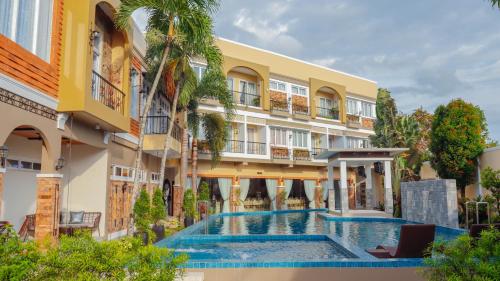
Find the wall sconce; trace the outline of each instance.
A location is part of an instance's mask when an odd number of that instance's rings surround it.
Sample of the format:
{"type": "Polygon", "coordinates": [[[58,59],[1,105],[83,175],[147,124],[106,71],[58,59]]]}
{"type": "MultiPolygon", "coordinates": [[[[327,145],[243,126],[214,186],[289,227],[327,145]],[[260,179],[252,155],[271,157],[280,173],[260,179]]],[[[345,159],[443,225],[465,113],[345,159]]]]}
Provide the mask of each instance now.
{"type": "Polygon", "coordinates": [[[57,163],[56,164],[55,169],[58,171],[64,167],[65,161],[63,157],[61,157],[57,159],[57,163]]]}
{"type": "Polygon", "coordinates": [[[4,145],[0,147],[0,167],[4,168],[6,167],[5,163],[8,156],[8,147],[4,145]]]}
{"type": "Polygon", "coordinates": [[[91,29],[89,38],[90,40],[90,45],[93,46],[94,46],[95,40],[100,37],[100,32],[96,30],[92,30],[91,29]]]}

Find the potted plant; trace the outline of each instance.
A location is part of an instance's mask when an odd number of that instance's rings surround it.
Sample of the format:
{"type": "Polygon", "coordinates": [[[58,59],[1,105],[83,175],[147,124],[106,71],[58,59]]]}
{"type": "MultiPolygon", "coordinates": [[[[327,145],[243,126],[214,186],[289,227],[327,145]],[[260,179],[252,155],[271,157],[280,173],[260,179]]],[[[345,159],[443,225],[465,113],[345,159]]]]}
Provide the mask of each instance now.
{"type": "Polygon", "coordinates": [[[184,194],[183,202],[184,220],[184,224],[186,228],[194,223],[194,218],[196,214],[195,207],[195,203],[193,191],[189,188],[184,194]]]}
{"type": "Polygon", "coordinates": [[[133,213],[136,230],[133,236],[140,237],[145,245],[149,243],[151,230],[150,228],[151,220],[151,216],[150,197],[145,189],[141,189],[139,196],[134,205],[133,209],[133,213]]]}
{"type": "MultiPolygon", "coordinates": [[[[209,208],[210,193],[208,184],[205,181],[200,184],[200,190],[198,196],[198,201],[200,202],[199,209],[200,215],[202,214],[206,214],[207,212],[208,206],[209,208]]],[[[202,218],[200,219],[205,219],[203,218],[202,218]]]]}
{"type": "Polygon", "coordinates": [[[159,222],[165,218],[166,214],[165,209],[165,205],[163,199],[163,194],[162,190],[158,187],[156,187],[153,193],[151,211],[151,218],[154,224],[152,229],[156,236],[155,242],[164,238],[165,234],[165,227],[159,222]]]}

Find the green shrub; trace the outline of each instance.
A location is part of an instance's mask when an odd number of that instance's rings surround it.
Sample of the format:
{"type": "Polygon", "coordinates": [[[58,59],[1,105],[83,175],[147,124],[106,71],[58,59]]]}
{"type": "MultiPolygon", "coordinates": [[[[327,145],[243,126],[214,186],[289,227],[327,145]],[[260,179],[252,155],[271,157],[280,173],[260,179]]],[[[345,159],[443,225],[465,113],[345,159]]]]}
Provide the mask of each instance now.
{"type": "Polygon", "coordinates": [[[207,184],[204,180],[200,185],[199,189],[200,189],[199,193],[198,200],[203,201],[209,201],[210,199],[210,193],[208,183],[207,184]]]}
{"type": "Polygon", "coordinates": [[[147,232],[150,230],[151,218],[151,214],[150,197],[145,189],[141,189],[139,196],[136,201],[133,208],[134,220],[136,228],[140,232],[147,232]]]}
{"type": "Polygon", "coordinates": [[[151,216],[152,220],[155,225],[158,225],[158,222],[166,217],[165,202],[164,204],[163,198],[163,194],[162,190],[158,187],[157,186],[154,190],[152,200],[151,212],[151,216]]]}
{"type": "Polygon", "coordinates": [[[27,280],[31,272],[35,269],[40,256],[40,255],[34,242],[22,242],[16,233],[11,227],[8,227],[0,236],[0,280],[27,280]]]}
{"type": "Polygon", "coordinates": [[[498,280],[498,274],[500,271],[500,231],[492,229],[492,230],[482,232],[480,239],[476,240],[467,234],[462,235],[450,242],[435,242],[433,248],[433,258],[426,258],[424,262],[428,267],[424,269],[423,273],[427,280],[431,281],[460,280],[483,281],[498,280]]]}
{"type": "Polygon", "coordinates": [[[183,203],[184,216],[190,218],[194,218],[196,213],[195,208],[195,200],[194,195],[192,189],[187,189],[184,194],[183,203]]]}

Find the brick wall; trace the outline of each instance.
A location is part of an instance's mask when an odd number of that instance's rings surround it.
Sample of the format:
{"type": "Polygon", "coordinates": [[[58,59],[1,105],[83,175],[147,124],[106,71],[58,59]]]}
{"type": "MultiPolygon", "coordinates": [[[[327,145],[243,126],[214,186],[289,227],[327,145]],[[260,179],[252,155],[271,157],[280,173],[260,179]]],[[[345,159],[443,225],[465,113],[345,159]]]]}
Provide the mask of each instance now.
{"type": "Polygon", "coordinates": [[[59,217],[59,193],[61,178],[57,177],[37,177],[37,196],[36,215],[35,238],[37,240],[41,240],[49,236],[54,237],[58,237],[59,217]]]}
{"type": "Polygon", "coordinates": [[[2,215],[1,211],[2,209],[3,193],[3,184],[4,172],[0,172],[0,218],[2,215]]]}
{"type": "Polygon", "coordinates": [[[110,233],[122,230],[127,229],[128,223],[130,219],[131,205],[132,193],[133,187],[133,183],[129,182],[119,181],[111,181],[111,188],[109,194],[108,203],[107,218],[107,231],[110,233]]]}

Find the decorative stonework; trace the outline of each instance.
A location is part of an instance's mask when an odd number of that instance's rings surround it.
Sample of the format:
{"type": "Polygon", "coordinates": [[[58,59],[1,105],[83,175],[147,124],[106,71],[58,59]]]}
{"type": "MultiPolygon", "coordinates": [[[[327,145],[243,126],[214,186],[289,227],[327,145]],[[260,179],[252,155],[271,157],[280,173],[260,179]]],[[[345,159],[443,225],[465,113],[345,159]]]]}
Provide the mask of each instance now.
{"type": "Polygon", "coordinates": [[[59,218],[59,197],[61,178],[54,175],[37,175],[37,191],[36,214],[35,235],[35,239],[39,241],[47,237],[58,238],[59,218]]]}
{"type": "Polygon", "coordinates": [[[431,180],[412,182],[405,182],[401,183],[401,193],[402,215],[403,219],[423,223],[431,223],[441,226],[458,228],[458,208],[457,197],[456,180],[442,179],[440,180],[431,180]]]}
{"type": "Polygon", "coordinates": [[[271,147],[271,154],[273,159],[288,159],[289,157],[289,150],[288,148],[278,147],[271,147]]]}
{"type": "Polygon", "coordinates": [[[369,118],[362,118],[362,127],[366,129],[373,129],[374,124],[374,120],[369,118]]]}
{"type": "Polygon", "coordinates": [[[54,110],[43,105],[23,97],[15,94],[0,87],[0,101],[6,103],[24,110],[41,116],[53,120],[57,120],[57,112],[54,110]]]}

